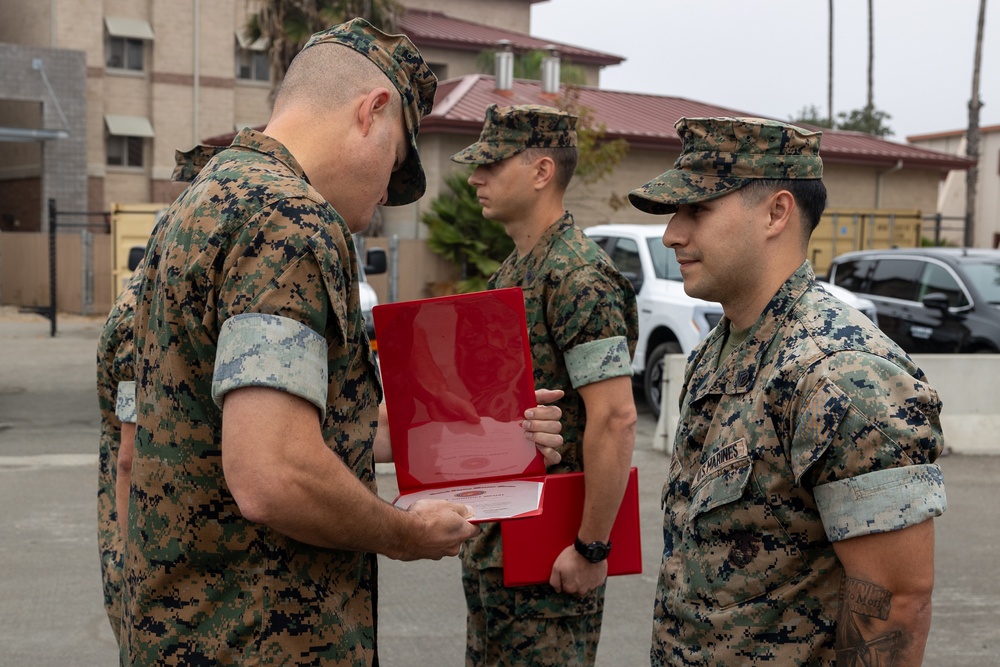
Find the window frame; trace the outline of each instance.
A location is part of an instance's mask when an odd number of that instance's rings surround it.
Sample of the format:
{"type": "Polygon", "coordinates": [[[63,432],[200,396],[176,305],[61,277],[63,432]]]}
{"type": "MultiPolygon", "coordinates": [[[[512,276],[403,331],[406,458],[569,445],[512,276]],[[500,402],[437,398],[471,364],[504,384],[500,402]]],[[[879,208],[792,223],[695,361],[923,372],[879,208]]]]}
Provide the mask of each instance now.
{"type": "Polygon", "coordinates": [[[141,137],[125,135],[117,135],[106,132],[105,143],[105,162],[106,166],[118,169],[123,169],[137,171],[145,168],[145,156],[146,152],[145,143],[145,137],[141,137]],[[119,156],[121,155],[122,163],[117,163],[111,162],[113,151],[109,150],[113,142],[121,141],[119,156]],[[138,146],[139,159],[140,163],[136,164],[131,162],[130,158],[134,153],[133,149],[138,146]]]}

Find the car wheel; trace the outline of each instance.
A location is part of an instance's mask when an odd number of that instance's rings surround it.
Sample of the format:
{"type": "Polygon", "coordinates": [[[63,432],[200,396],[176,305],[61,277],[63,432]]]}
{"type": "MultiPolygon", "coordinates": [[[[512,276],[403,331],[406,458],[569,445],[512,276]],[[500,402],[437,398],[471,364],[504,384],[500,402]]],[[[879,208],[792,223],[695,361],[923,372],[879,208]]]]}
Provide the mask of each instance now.
{"type": "Polygon", "coordinates": [[[643,380],[643,390],[648,405],[655,415],[659,415],[661,403],[662,384],[664,371],[664,355],[669,354],[679,354],[683,352],[677,341],[668,341],[655,347],[647,359],[643,380]]]}

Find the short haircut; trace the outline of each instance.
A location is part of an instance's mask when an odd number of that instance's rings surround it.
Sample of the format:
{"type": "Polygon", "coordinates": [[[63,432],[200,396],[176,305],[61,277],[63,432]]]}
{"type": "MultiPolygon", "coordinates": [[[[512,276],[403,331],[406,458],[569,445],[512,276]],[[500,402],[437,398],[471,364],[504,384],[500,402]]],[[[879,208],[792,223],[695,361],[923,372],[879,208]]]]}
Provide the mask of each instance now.
{"type": "Polygon", "coordinates": [[[319,111],[338,107],[379,87],[384,87],[393,93],[389,109],[402,111],[402,99],[393,84],[379,67],[364,55],[346,46],[322,44],[303,49],[292,61],[275,97],[274,112],[280,111],[290,104],[304,104],[319,111]]]}
{"type": "Polygon", "coordinates": [[[527,148],[519,154],[522,162],[526,164],[543,157],[550,157],[553,161],[555,166],[554,183],[561,192],[566,190],[575,172],[578,160],[578,149],[574,147],[559,147],[555,148],[527,148]]]}
{"type": "Polygon", "coordinates": [[[738,191],[746,204],[755,204],[779,190],[786,190],[792,194],[801,216],[807,242],[818,225],[827,203],[827,191],[822,179],[751,179],[742,187],[738,191]]]}

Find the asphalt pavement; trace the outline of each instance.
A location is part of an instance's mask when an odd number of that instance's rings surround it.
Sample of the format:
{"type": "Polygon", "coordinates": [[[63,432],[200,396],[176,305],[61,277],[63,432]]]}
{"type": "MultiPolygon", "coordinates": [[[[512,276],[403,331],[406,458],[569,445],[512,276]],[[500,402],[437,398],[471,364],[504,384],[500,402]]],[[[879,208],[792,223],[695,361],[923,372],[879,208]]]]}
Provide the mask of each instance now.
{"type": "MultiPolygon", "coordinates": [[[[49,338],[49,322],[36,315],[23,315],[9,307],[0,307],[0,667],[87,667],[117,664],[115,643],[103,609],[96,537],[96,454],[99,424],[95,391],[95,350],[102,319],[60,316],[58,336],[49,338]]],[[[950,509],[936,523],[936,578],[933,621],[925,662],[929,666],[995,667],[1000,661],[1000,512],[997,501],[1000,456],[952,455],[942,458],[950,509]]],[[[456,558],[435,562],[401,563],[380,559],[379,644],[382,667],[464,665],[464,603],[456,558]]],[[[633,462],[638,468],[644,573],[612,578],[608,586],[604,627],[598,655],[599,666],[648,665],[652,605],[662,544],[660,495],[669,457],[651,448],[655,417],[642,407],[633,462]]],[[[379,472],[380,495],[390,500],[396,494],[395,476],[379,472]]]]}

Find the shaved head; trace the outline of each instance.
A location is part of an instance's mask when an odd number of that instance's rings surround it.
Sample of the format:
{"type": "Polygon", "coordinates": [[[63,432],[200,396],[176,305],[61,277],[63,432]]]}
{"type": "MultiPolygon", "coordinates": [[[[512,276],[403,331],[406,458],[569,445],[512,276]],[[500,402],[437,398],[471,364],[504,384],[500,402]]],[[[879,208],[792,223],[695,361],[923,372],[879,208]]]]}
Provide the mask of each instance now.
{"type": "Polygon", "coordinates": [[[362,54],[350,48],[341,45],[325,44],[304,49],[294,58],[281,84],[275,99],[274,112],[279,113],[291,105],[303,105],[320,112],[341,106],[378,88],[387,88],[393,93],[390,108],[401,113],[402,103],[399,93],[379,67],[362,54]]]}

